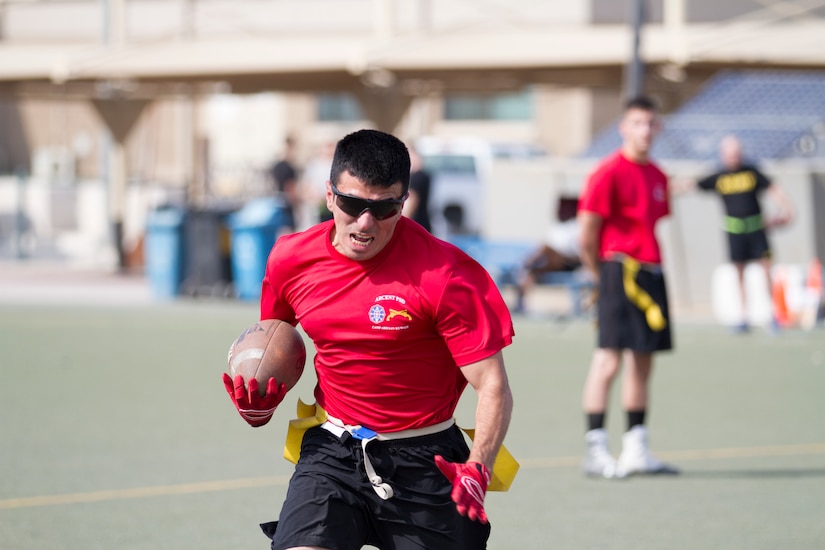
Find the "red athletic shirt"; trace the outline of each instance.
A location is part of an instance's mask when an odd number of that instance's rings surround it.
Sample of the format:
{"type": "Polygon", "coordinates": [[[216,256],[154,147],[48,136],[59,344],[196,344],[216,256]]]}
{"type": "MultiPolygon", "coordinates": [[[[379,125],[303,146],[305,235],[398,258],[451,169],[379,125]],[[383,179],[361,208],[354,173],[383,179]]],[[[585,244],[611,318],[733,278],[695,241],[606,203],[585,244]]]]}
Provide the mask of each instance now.
{"type": "Polygon", "coordinates": [[[601,162],[589,177],[579,203],[579,210],[595,213],[602,218],[599,255],[603,261],[615,253],[624,253],[642,262],[661,264],[661,255],[655,232],[656,221],[670,213],[666,175],[653,163],[639,164],[628,159],[618,151],[601,162]]]}
{"type": "Polygon", "coordinates": [[[480,265],[455,247],[432,236],[412,220],[401,217],[390,242],[378,255],[368,261],[354,261],[338,253],[331,244],[332,222],[321,223],[303,232],[280,237],[271,251],[262,288],[261,319],[276,318],[300,324],[316,346],[316,401],[331,415],[351,424],[387,432],[429,426],[452,418],[460,396],[467,383],[459,367],[485,359],[511,343],[514,332],[509,311],[492,279],[480,265]]]}

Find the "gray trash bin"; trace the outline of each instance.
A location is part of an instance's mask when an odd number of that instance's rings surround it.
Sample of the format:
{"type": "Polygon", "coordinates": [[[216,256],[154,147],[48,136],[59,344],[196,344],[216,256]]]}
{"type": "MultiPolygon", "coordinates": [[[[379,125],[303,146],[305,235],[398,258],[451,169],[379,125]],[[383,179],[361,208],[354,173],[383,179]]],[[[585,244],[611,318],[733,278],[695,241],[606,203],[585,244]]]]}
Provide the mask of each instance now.
{"type": "Polygon", "coordinates": [[[226,220],[238,207],[213,207],[194,209],[187,211],[183,233],[186,260],[184,270],[184,276],[180,290],[181,294],[192,296],[232,296],[232,274],[230,256],[230,232],[226,220]]]}

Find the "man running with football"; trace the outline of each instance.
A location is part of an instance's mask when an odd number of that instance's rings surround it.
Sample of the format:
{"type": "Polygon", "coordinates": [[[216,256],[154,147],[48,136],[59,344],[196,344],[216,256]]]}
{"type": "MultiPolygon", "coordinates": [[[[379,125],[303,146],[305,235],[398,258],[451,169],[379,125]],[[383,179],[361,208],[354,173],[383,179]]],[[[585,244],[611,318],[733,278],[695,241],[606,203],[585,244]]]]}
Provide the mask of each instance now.
{"type": "MultiPolygon", "coordinates": [[[[502,352],[515,335],[508,308],[486,270],[455,247],[432,236],[417,223],[400,215],[409,187],[410,156],[401,140],[376,130],[363,130],[347,135],[337,143],[325,200],[334,219],[279,239],[271,251],[262,288],[261,319],[281,319],[301,326],[316,347],[315,415],[300,439],[300,453],[278,521],[261,525],[275,549],[357,550],[369,544],[384,549],[485,548],[490,528],[483,504],[494,465],[509,424],[513,403],[502,352]],[[452,416],[468,383],[477,394],[474,440],[470,449],[452,416]]],[[[274,383],[263,398],[227,376],[225,382],[235,405],[260,426],[262,410],[267,420],[285,395],[285,388],[274,383]]]]}

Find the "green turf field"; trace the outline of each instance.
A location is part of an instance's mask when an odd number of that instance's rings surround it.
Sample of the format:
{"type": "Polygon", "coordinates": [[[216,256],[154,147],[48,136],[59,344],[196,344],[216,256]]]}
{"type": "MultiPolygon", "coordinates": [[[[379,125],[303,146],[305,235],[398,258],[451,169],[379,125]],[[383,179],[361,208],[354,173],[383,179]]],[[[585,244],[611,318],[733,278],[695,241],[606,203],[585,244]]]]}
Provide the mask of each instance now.
{"type": "MultiPolygon", "coordinates": [[[[297,396],[311,401],[312,375],[305,376],[266,428],[250,429],[236,414],[219,381],[229,343],[257,315],[255,306],[242,304],[184,303],[132,308],[0,307],[0,550],[189,549],[269,548],[256,524],[276,518],[292,466],[281,457],[285,428],[297,396]]],[[[513,421],[506,444],[523,466],[510,492],[489,494],[486,506],[493,525],[490,549],[586,549],[825,548],[825,331],[789,332],[773,338],[760,332],[734,337],[714,325],[676,324],[676,351],[659,357],[649,418],[653,450],[684,469],[682,476],[609,482],[582,478],[578,469],[583,446],[583,420],[579,405],[581,386],[594,338],[590,324],[517,319],[516,344],[504,351],[516,400],[513,421]]],[[[615,452],[624,421],[614,399],[608,422],[615,452]]],[[[459,424],[471,425],[474,401],[469,393],[457,412],[459,424]]]]}

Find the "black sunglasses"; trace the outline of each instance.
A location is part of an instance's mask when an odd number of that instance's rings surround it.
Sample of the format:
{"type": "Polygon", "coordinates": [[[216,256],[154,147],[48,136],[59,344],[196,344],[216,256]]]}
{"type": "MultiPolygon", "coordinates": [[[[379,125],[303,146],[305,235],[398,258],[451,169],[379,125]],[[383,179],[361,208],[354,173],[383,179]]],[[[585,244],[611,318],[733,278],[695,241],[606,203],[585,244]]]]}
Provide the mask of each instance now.
{"type": "Polygon", "coordinates": [[[360,217],[365,211],[370,210],[373,216],[378,220],[385,220],[391,218],[400,212],[403,199],[391,199],[375,200],[365,199],[339,192],[334,183],[330,182],[331,189],[341,210],[348,215],[356,218],[360,217]]]}

